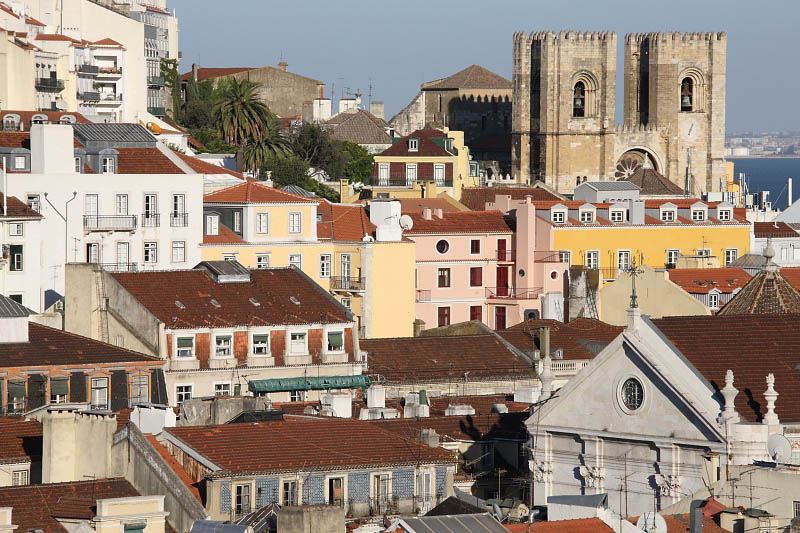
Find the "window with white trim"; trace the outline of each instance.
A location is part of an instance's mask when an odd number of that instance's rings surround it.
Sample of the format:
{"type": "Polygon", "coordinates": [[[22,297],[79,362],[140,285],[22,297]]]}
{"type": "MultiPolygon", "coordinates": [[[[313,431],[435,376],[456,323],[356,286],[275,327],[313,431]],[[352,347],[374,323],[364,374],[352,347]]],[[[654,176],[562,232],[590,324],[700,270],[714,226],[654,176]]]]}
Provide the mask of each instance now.
{"type": "Polygon", "coordinates": [[[295,355],[308,354],[307,339],[307,333],[303,332],[290,332],[290,341],[289,350],[290,354],[295,355]]]}
{"type": "Polygon", "coordinates": [[[157,242],[144,242],[144,263],[153,263],[157,262],[157,242]]]}
{"type": "Polygon", "coordinates": [[[270,264],[270,254],[256,254],[256,269],[265,269],[269,268],[270,264]]]}
{"type": "Polygon", "coordinates": [[[331,268],[332,258],[331,254],[320,254],[319,259],[319,274],[320,278],[329,278],[331,275],[331,268]]]}
{"type": "Polygon", "coordinates": [[[188,337],[178,337],[176,341],[176,355],[179,357],[194,357],[194,336],[188,337]]]}
{"type": "Polygon", "coordinates": [[[193,385],[176,385],[176,405],[180,406],[187,400],[192,399],[192,393],[193,385]]]}
{"type": "Polygon", "coordinates": [[[620,209],[610,210],[610,221],[612,222],[619,223],[624,222],[625,218],[625,211],[620,209]]]}
{"type": "Polygon", "coordinates": [[[225,335],[215,335],[215,355],[219,357],[227,357],[232,355],[232,335],[227,334],[225,335]]]}
{"type": "Polygon", "coordinates": [[[215,383],[214,388],[214,396],[231,396],[231,383],[215,383]]]}
{"type": "Polygon", "coordinates": [[[701,209],[693,209],[691,212],[691,219],[695,222],[704,221],[706,217],[705,215],[705,211],[701,209]]]}
{"type": "Polygon", "coordinates": [[[23,223],[19,222],[21,223],[10,223],[9,226],[9,235],[12,236],[23,236],[23,223]]]}
{"type": "Polygon", "coordinates": [[[725,267],[729,266],[733,263],[738,260],[738,249],[730,248],[725,250],[725,267]]]}
{"type": "Polygon", "coordinates": [[[270,337],[269,333],[254,333],[252,336],[252,355],[266,355],[270,354],[270,344],[269,346],[270,337]]]}
{"type": "Polygon", "coordinates": [[[172,263],[181,263],[185,262],[185,241],[172,241],[172,263]]]}
{"type": "Polygon", "coordinates": [[[559,211],[552,211],[551,214],[551,221],[554,223],[564,223],[566,219],[566,212],[562,210],[557,210],[559,211]]]}
{"type": "Polygon", "coordinates": [[[302,255],[300,254],[290,254],[289,257],[289,266],[293,266],[301,270],[302,268],[302,255]]]}
{"type": "Polygon", "coordinates": [[[709,293],[709,308],[714,309],[718,309],[719,307],[719,294],[715,293],[709,293]]]}
{"type": "Polygon", "coordinates": [[[301,233],[301,212],[289,212],[289,227],[288,229],[289,233],[301,233]]]}
{"type": "Polygon", "coordinates": [[[256,233],[261,234],[269,234],[269,213],[263,212],[256,214],[256,233]]]}

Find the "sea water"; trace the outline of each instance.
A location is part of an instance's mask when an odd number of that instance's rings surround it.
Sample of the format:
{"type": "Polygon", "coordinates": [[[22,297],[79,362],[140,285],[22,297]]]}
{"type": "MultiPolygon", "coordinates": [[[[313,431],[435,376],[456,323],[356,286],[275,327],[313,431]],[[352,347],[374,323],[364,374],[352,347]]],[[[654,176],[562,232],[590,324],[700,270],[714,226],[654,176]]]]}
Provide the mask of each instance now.
{"type": "Polygon", "coordinates": [[[770,191],[769,198],[774,208],[784,210],[787,206],[788,199],[787,182],[789,177],[793,177],[793,200],[796,201],[800,196],[800,158],[790,158],[740,158],[730,159],[734,164],[734,175],[737,181],[740,173],[745,173],[751,193],[767,190],[770,191]]]}

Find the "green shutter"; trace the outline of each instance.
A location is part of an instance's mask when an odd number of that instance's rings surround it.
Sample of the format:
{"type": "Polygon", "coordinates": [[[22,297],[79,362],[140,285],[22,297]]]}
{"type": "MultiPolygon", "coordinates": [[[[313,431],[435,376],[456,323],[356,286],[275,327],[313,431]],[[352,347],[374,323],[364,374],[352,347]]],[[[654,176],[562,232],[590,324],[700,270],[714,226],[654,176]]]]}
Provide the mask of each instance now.
{"type": "Polygon", "coordinates": [[[343,345],[343,332],[332,332],[328,334],[328,342],[330,349],[337,350],[342,349],[343,345]]]}
{"type": "Polygon", "coordinates": [[[68,393],[68,378],[50,378],[50,392],[51,396],[56,395],[62,395],[66,396],[68,393]]]}
{"type": "Polygon", "coordinates": [[[177,343],[177,347],[180,348],[193,348],[193,338],[189,337],[186,337],[182,338],[178,338],[177,343]]]}

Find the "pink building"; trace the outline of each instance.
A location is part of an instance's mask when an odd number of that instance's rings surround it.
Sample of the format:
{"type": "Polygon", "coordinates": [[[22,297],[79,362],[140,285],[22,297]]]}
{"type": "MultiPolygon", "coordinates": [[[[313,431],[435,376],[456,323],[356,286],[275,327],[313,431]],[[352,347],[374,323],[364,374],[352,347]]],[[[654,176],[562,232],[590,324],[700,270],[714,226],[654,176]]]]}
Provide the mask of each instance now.
{"type": "Polygon", "coordinates": [[[444,212],[440,209],[425,208],[420,212],[406,212],[413,220],[413,227],[403,233],[416,243],[416,317],[424,322],[424,328],[431,328],[469,320],[480,320],[494,329],[504,329],[529,318],[563,318],[563,296],[564,278],[567,266],[559,261],[558,253],[537,244],[535,228],[535,207],[528,202],[515,211],[516,219],[524,222],[515,224],[512,216],[506,216],[499,211],[444,212]]]}

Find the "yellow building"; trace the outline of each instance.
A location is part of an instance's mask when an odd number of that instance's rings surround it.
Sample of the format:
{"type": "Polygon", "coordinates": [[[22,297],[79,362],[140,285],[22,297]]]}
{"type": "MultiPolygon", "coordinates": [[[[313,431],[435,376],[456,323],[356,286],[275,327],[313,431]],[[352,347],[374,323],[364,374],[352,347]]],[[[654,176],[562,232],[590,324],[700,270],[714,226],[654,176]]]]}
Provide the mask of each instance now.
{"type": "Polygon", "coordinates": [[[397,211],[397,217],[386,216],[372,217],[383,225],[394,225],[390,232],[378,230],[362,205],[333,204],[325,200],[300,196],[250,181],[208,194],[204,198],[204,238],[201,248],[201,258],[205,260],[234,259],[249,268],[261,268],[294,266],[301,270],[354,314],[362,337],[412,336],[415,304],[414,277],[415,255],[413,242],[403,239],[399,224],[400,202],[379,202],[379,211],[383,204],[393,204],[397,211]]]}
{"type": "Polygon", "coordinates": [[[347,190],[341,191],[341,202],[352,202],[364,198],[409,198],[434,197],[444,192],[456,200],[460,200],[461,188],[477,185],[479,180],[479,171],[477,162],[471,161],[469,149],[464,143],[464,132],[445,129],[423,129],[415,131],[405,137],[393,139],[394,145],[374,157],[374,168],[371,182],[359,191],[347,190]]]}
{"type": "Polygon", "coordinates": [[[535,202],[537,209],[536,229],[538,246],[544,249],[559,250],[563,260],[573,265],[583,265],[590,269],[599,269],[604,281],[616,279],[620,271],[629,268],[633,262],[655,268],[673,268],[681,256],[717,257],[721,265],[728,265],[750,250],[750,225],[739,210],[724,202],[709,202],[688,198],[650,200],[626,200],[613,203],[592,203],[577,201],[551,202],[535,202]]]}

